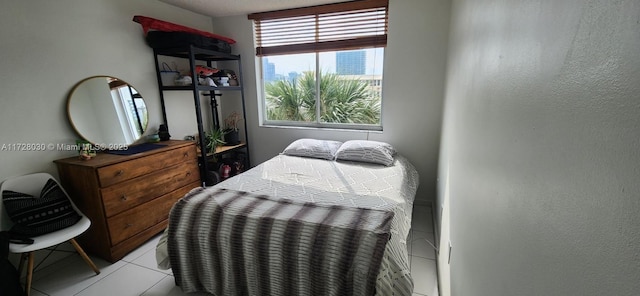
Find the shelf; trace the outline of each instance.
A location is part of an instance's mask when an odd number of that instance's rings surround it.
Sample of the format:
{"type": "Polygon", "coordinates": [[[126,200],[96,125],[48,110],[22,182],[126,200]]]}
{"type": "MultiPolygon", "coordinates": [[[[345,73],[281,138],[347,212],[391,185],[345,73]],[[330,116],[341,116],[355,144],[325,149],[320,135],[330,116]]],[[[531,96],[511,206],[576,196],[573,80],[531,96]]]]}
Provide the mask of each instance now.
{"type": "MultiPolygon", "coordinates": [[[[205,155],[210,156],[219,155],[235,151],[236,150],[244,148],[247,146],[246,143],[243,142],[237,145],[222,146],[216,147],[216,149],[215,153],[208,153],[205,155]]],[[[200,150],[198,147],[198,152],[200,155],[200,150]]]]}
{"type": "Polygon", "coordinates": [[[242,79],[242,65],[240,55],[235,55],[228,53],[205,49],[196,47],[192,45],[184,45],[171,48],[153,49],[154,54],[157,78],[160,92],[160,99],[164,123],[167,124],[167,112],[164,95],[164,91],[188,91],[192,92],[194,101],[196,121],[198,129],[198,137],[199,143],[198,148],[199,162],[201,173],[202,181],[208,185],[212,185],[209,179],[207,179],[208,165],[208,159],[237,151],[243,149],[245,154],[245,163],[246,167],[250,167],[248,136],[248,128],[245,120],[244,129],[245,140],[240,144],[229,146],[218,147],[214,153],[207,153],[204,142],[206,133],[204,127],[204,123],[201,104],[202,104],[201,95],[205,95],[210,97],[211,112],[213,128],[218,129],[220,125],[217,97],[222,95],[221,91],[238,91],[241,98],[242,108],[242,118],[246,119],[246,113],[245,100],[242,79]],[[160,64],[158,56],[164,56],[188,59],[191,71],[195,73],[196,61],[205,61],[208,67],[213,67],[213,63],[219,61],[227,61],[234,62],[237,69],[238,86],[204,86],[195,84],[179,86],[163,86],[162,83],[160,64]]]}
{"type": "Polygon", "coordinates": [[[189,51],[191,50],[194,54],[196,60],[211,61],[224,61],[239,60],[241,56],[227,53],[210,50],[192,46],[190,47],[164,48],[162,49],[154,49],[157,55],[169,56],[174,57],[185,58],[190,59],[189,51]]]}
{"type": "Polygon", "coordinates": [[[237,145],[225,146],[216,147],[216,151],[211,155],[217,155],[229,152],[242,148],[246,147],[246,143],[241,143],[237,145]]]}
{"type": "MultiPolygon", "coordinates": [[[[200,85],[195,88],[199,91],[212,91],[221,90],[219,91],[228,90],[234,90],[238,91],[242,90],[242,86],[222,86],[218,87],[206,86],[202,86],[200,85]]],[[[161,90],[168,91],[191,91],[193,90],[193,86],[189,85],[187,86],[163,86],[162,85],[161,90]]]]}

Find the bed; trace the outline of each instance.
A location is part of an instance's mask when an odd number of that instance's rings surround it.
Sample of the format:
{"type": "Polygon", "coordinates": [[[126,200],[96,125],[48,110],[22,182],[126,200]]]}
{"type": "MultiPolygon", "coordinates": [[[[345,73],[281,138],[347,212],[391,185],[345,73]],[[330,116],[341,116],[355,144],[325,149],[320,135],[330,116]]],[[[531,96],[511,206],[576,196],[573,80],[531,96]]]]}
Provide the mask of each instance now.
{"type": "Polygon", "coordinates": [[[310,139],[301,139],[292,143],[279,155],[241,174],[210,187],[194,189],[174,205],[169,218],[169,225],[156,246],[156,258],[160,269],[172,269],[176,283],[185,292],[204,291],[218,296],[246,295],[412,295],[413,283],[410,272],[406,241],[410,229],[413,203],[419,180],[416,170],[406,158],[397,154],[391,145],[374,141],[352,141],[342,142],[310,139]]]}

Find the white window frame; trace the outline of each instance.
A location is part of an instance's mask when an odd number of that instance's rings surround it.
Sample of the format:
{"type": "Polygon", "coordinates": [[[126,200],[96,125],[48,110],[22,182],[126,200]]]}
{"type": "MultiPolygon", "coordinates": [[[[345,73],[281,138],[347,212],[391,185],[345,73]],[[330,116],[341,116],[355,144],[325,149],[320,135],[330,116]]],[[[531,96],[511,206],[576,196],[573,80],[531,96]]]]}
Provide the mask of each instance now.
{"type": "MultiPolygon", "coordinates": [[[[320,53],[326,51],[334,51],[386,47],[388,0],[363,0],[332,4],[289,10],[252,14],[247,17],[255,21],[257,46],[256,68],[260,70],[257,88],[260,111],[261,126],[305,127],[329,129],[344,129],[381,131],[383,124],[383,107],[384,101],[381,89],[380,98],[380,113],[379,124],[358,124],[321,122],[321,104],[316,104],[316,117],[314,122],[272,120],[268,120],[264,71],[263,56],[274,55],[281,55],[301,53],[315,53],[315,72],[316,78],[320,76],[320,53]],[[273,43],[272,47],[262,47],[263,36],[256,31],[265,29],[260,26],[260,21],[275,19],[276,21],[290,17],[302,17],[306,18],[310,15],[316,14],[316,23],[319,15],[325,13],[333,13],[338,12],[346,14],[350,14],[363,8],[369,9],[375,7],[379,9],[384,8],[384,45],[380,46],[380,40],[371,41],[376,35],[355,36],[352,43],[357,43],[361,39],[370,39],[365,42],[377,42],[376,46],[362,44],[358,45],[344,45],[342,39],[318,41],[318,38],[327,38],[316,34],[316,43],[292,44],[284,45],[273,43]],[[287,46],[295,47],[299,52],[276,52],[287,46]],[[329,48],[325,46],[335,40],[342,45],[337,48],[329,48]],[[276,53],[270,52],[272,48],[276,53]]],[[[316,100],[320,100],[321,95],[319,90],[320,80],[316,79],[316,100]]],[[[384,77],[384,64],[383,66],[382,77],[384,77]]],[[[335,38],[330,34],[328,38],[335,38]]],[[[270,37],[267,32],[266,38],[270,37]]]]}

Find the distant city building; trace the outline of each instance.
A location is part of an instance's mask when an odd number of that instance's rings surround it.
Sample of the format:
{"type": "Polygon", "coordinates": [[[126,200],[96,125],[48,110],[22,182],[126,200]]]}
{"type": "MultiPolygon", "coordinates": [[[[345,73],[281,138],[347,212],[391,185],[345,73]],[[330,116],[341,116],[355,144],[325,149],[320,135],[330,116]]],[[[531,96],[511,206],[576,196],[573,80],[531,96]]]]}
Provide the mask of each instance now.
{"type": "Polygon", "coordinates": [[[336,52],[336,73],[340,75],[361,75],[365,74],[366,54],[367,53],[363,50],[356,51],[336,52]]]}
{"type": "Polygon", "coordinates": [[[275,65],[274,63],[269,63],[268,58],[264,58],[263,63],[263,77],[264,81],[272,81],[276,80],[275,65]]]}
{"type": "Polygon", "coordinates": [[[368,89],[373,92],[379,94],[377,95],[381,95],[382,89],[382,79],[383,81],[382,75],[344,75],[340,78],[347,80],[358,80],[366,82],[368,85],[368,89]]]}
{"type": "Polygon", "coordinates": [[[289,72],[288,77],[289,77],[289,81],[294,82],[296,81],[299,75],[299,73],[295,72],[289,72]]]}

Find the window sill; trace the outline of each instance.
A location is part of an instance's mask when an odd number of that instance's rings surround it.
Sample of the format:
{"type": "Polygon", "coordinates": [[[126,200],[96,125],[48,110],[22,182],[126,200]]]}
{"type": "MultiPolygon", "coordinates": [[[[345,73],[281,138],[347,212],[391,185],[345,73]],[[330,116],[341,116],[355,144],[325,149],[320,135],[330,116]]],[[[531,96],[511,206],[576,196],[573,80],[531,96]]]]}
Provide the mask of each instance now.
{"type": "Polygon", "coordinates": [[[336,127],[314,126],[305,126],[295,125],[268,123],[261,123],[258,127],[271,128],[294,129],[325,131],[355,132],[368,133],[373,132],[382,133],[383,131],[382,126],[369,126],[365,128],[352,126],[336,127]]]}

